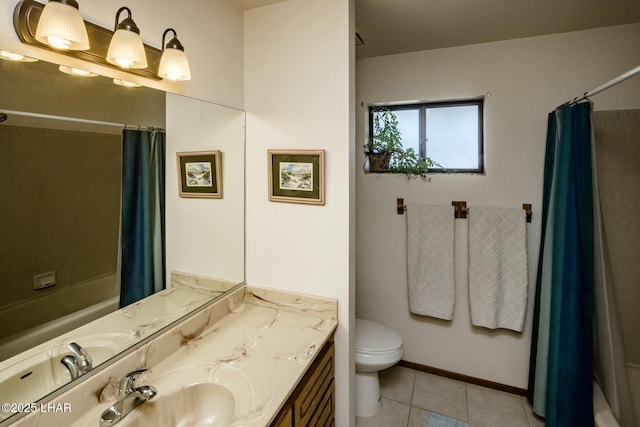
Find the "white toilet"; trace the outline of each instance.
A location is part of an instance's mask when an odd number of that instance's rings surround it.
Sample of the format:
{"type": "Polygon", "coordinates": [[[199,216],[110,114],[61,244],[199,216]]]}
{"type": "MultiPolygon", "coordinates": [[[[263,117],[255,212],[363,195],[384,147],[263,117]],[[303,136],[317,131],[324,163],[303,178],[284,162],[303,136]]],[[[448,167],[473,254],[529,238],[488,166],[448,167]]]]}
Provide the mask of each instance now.
{"type": "Polygon", "coordinates": [[[375,415],[379,410],[381,406],[380,388],[378,375],[378,371],[388,368],[400,361],[403,355],[402,339],[398,333],[383,325],[363,319],[356,319],[355,340],[356,384],[356,404],[355,411],[357,417],[369,417],[375,415]]]}

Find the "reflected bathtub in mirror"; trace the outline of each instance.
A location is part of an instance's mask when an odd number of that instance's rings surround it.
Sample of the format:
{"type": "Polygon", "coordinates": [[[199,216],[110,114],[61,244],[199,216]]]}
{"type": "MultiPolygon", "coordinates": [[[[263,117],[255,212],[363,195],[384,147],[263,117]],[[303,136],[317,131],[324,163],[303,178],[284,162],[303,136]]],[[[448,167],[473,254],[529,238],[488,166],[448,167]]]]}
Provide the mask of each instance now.
{"type": "MultiPolygon", "coordinates": [[[[135,345],[139,344],[170,326],[209,304],[235,287],[239,283],[173,272],[171,276],[171,287],[125,307],[4,361],[0,363],[0,401],[7,402],[34,403],[72,381],[70,373],[61,362],[63,358],[72,355],[68,345],[75,342],[84,349],[93,362],[93,369],[135,345]]],[[[0,422],[13,414],[0,410],[0,422]]]]}

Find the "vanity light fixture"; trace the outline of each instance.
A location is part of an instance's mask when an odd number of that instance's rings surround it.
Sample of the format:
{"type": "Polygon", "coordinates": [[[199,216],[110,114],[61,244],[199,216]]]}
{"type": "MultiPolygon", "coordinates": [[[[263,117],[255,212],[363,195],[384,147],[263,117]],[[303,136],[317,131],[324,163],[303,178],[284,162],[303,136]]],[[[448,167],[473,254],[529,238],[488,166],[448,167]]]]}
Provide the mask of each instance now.
{"type": "Polygon", "coordinates": [[[126,7],[121,7],[116,14],[114,34],[110,42],[106,60],[110,63],[126,69],[131,68],[138,69],[147,67],[147,60],[142,40],[140,36],[140,31],[131,17],[131,10],[126,7]],[[123,11],[127,11],[128,17],[121,22],[119,22],[120,15],[123,11]]]}
{"type": "Polygon", "coordinates": [[[36,31],[35,38],[42,43],[46,44],[56,49],[65,50],[88,50],[90,45],[88,36],[84,21],[79,11],[78,3],[74,0],[49,0],[42,12],[36,31]]]}
{"type": "Polygon", "coordinates": [[[64,73],[67,74],[74,76],[83,77],[94,77],[98,76],[98,74],[90,72],[80,69],[63,65],[59,65],[59,70],[64,73]]]}
{"type": "Polygon", "coordinates": [[[177,33],[173,28],[169,28],[164,31],[162,38],[162,45],[163,51],[159,66],[158,73],[160,77],[175,81],[185,81],[191,79],[190,69],[187,57],[184,51],[184,47],[177,38],[177,33]],[[165,46],[165,38],[168,32],[173,32],[173,37],[165,46]]]}
{"type": "Polygon", "coordinates": [[[167,30],[163,36],[161,49],[156,48],[142,43],[139,29],[132,19],[130,9],[122,6],[116,13],[114,31],[97,25],[87,21],[83,21],[91,46],[86,50],[59,50],[40,42],[36,37],[36,33],[40,26],[45,7],[53,3],[69,8],[74,9],[70,4],[77,4],[75,0],[50,0],[46,6],[37,0],[18,0],[14,12],[13,21],[16,34],[21,42],[28,45],[50,50],[84,61],[125,72],[129,74],[158,81],[162,79],[191,80],[190,72],[184,49],[178,40],[175,30],[171,29],[167,30]],[[171,64],[176,62],[176,57],[182,57],[182,68],[173,65],[163,65],[163,69],[169,69],[160,76],[159,66],[161,61],[171,64]],[[170,41],[165,46],[165,36],[170,32],[174,33],[170,41]],[[127,11],[128,17],[119,23],[120,15],[123,11],[127,11]],[[135,48],[131,46],[130,40],[135,40],[135,48]]]}
{"type": "Polygon", "coordinates": [[[4,50],[0,50],[0,59],[8,60],[18,62],[35,62],[39,61],[37,59],[4,50]]]}

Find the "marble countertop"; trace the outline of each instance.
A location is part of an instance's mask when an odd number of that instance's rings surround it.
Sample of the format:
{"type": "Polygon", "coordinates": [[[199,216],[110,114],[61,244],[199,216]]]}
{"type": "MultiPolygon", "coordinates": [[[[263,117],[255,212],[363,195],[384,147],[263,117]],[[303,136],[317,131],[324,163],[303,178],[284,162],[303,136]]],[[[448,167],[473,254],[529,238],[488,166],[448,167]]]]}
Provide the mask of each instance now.
{"type": "MultiPolygon", "coordinates": [[[[100,414],[114,402],[120,379],[129,372],[144,368],[149,370],[140,378],[139,384],[154,385],[158,390],[158,395],[126,418],[143,416],[144,412],[138,410],[189,384],[205,381],[222,384],[234,393],[235,405],[231,426],[267,427],[275,417],[322,347],[332,335],[338,325],[336,300],[273,290],[245,285],[229,293],[193,316],[57,397],[43,407],[12,424],[17,427],[63,425],[75,427],[98,426],[100,414]]],[[[176,406],[171,416],[179,417],[188,411],[188,402],[176,406]]]]}
{"type": "MultiPolygon", "coordinates": [[[[77,342],[90,353],[94,368],[145,338],[229,290],[238,283],[209,278],[172,271],[170,287],[151,296],[75,329],[0,362],[0,403],[12,402],[26,403],[36,401],[70,382],[69,372],[59,362],[63,356],[70,353],[67,345],[72,342],[77,342]],[[34,372],[26,379],[20,378],[28,369],[34,372]],[[13,386],[17,383],[23,383],[18,392],[13,386]],[[24,387],[24,382],[30,382],[28,386],[24,387]]],[[[11,415],[0,408],[0,421],[11,415]]]]}

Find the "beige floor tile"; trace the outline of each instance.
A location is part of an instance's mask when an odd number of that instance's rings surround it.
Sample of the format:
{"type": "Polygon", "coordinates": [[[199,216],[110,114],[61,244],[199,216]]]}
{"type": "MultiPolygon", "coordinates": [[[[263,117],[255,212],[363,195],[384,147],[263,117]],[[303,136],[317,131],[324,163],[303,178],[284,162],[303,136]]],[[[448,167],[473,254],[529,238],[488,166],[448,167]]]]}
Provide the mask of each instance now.
{"type": "Polygon", "coordinates": [[[412,406],[410,410],[409,418],[408,427],[426,427],[429,417],[430,413],[426,410],[413,406],[412,406]]]}
{"type": "Polygon", "coordinates": [[[380,385],[381,389],[381,396],[384,398],[391,399],[406,404],[410,404],[412,395],[413,387],[416,371],[411,369],[399,366],[394,366],[379,372],[380,385]]]}
{"type": "Polygon", "coordinates": [[[470,422],[485,427],[506,426],[513,427],[530,427],[522,397],[482,387],[471,385],[467,385],[468,413],[470,422]]]}
{"type": "Polygon", "coordinates": [[[409,416],[410,406],[396,401],[382,398],[382,407],[379,413],[372,417],[368,417],[364,418],[356,417],[356,427],[403,427],[407,426],[409,416]]]}
{"type": "Polygon", "coordinates": [[[467,408],[466,391],[464,383],[417,371],[416,375],[412,400],[412,405],[424,409],[464,421],[468,420],[467,408]]]}

